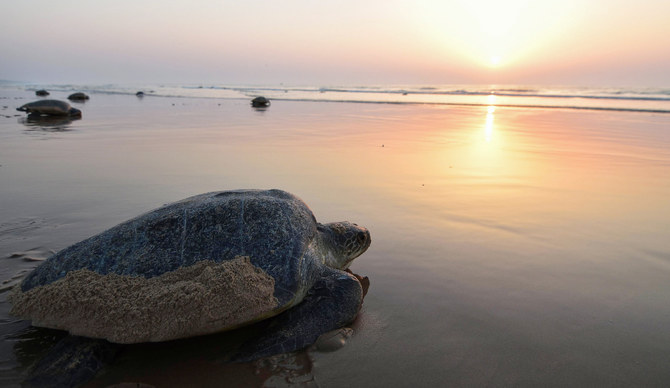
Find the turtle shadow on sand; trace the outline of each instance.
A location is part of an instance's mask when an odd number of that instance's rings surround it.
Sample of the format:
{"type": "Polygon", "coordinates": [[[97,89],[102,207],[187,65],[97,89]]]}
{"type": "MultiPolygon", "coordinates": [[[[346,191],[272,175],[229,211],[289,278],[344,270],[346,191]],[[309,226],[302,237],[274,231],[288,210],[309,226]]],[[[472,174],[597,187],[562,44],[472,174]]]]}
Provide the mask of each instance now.
{"type": "Polygon", "coordinates": [[[73,334],[62,339],[31,370],[29,382],[47,375],[46,382],[59,378],[49,371],[60,370],[63,377],[58,386],[76,385],[89,379],[120,351],[167,346],[202,341],[203,335],[235,329],[235,336],[218,338],[236,338],[219,349],[219,362],[243,362],[302,349],[315,343],[322,335],[350,324],[359,313],[369,281],[348,271],[351,262],[370,246],[370,233],[364,228],[350,222],[318,223],[306,204],[291,194],[278,190],[239,190],[203,194],[167,205],[126,222],[63,250],[45,261],[25,278],[10,296],[12,315],[31,320],[34,325],[66,330],[73,334]]]}
{"type": "Polygon", "coordinates": [[[25,125],[29,130],[38,129],[49,132],[64,132],[71,131],[70,125],[75,121],[82,118],[79,116],[65,116],[43,115],[35,113],[29,113],[28,115],[19,119],[19,123],[25,125]]]}

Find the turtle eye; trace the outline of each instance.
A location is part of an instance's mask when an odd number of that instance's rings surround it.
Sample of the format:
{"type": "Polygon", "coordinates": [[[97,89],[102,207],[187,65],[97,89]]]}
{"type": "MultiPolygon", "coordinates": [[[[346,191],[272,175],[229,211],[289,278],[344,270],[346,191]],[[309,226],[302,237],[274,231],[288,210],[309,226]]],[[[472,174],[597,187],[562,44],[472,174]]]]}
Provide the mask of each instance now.
{"type": "Polygon", "coordinates": [[[360,243],[364,243],[366,239],[366,237],[365,233],[361,232],[360,231],[357,235],[358,242],[360,243]]]}

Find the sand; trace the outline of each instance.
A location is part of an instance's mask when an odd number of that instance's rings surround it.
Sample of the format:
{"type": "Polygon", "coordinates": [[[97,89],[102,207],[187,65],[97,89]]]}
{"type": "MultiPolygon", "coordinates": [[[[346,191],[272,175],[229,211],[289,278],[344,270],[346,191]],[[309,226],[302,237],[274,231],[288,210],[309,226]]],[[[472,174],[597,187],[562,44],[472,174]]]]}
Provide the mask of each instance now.
{"type": "MultiPolygon", "coordinates": [[[[348,220],[369,228],[374,244],[350,266],[353,272],[369,277],[371,284],[352,336],[339,351],[312,354],[313,366],[297,368],[321,387],[364,386],[661,386],[670,381],[670,305],[667,298],[670,281],[670,115],[644,113],[474,107],[451,107],[273,101],[266,111],[252,110],[248,100],[166,98],[95,94],[84,104],[71,104],[83,110],[83,119],[51,127],[0,116],[0,279],[11,286],[38,263],[21,258],[39,259],[38,252],[56,251],[158,206],[204,192],[243,188],[278,188],[300,195],[322,222],[348,220]]],[[[225,354],[239,331],[179,341],[130,346],[95,386],[132,382],[161,386],[256,386],[282,378],[281,369],[265,368],[255,375],[253,365],[224,365],[225,354]]],[[[52,332],[28,329],[28,323],[9,318],[5,293],[0,295],[2,381],[17,382],[24,367],[46,347],[52,332]]],[[[16,91],[0,104],[9,106],[2,114],[13,115],[13,107],[35,99],[32,91],[16,91]]],[[[68,93],[51,90],[53,98],[65,99],[68,93]]]]}
{"type": "Polygon", "coordinates": [[[214,333],[270,315],[279,306],[274,294],[274,279],[262,270],[251,264],[248,257],[239,257],[234,260],[217,264],[212,261],[201,261],[192,266],[180,269],[149,279],[137,276],[124,276],[115,274],[101,275],[89,270],[71,271],[65,278],[50,284],[22,292],[17,285],[9,299],[13,307],[9,314],[31,320],[34,326],[65,330],[75,335],[106,339],[111,342],[126,344],[133,343],[166,341],[214,333]]]}

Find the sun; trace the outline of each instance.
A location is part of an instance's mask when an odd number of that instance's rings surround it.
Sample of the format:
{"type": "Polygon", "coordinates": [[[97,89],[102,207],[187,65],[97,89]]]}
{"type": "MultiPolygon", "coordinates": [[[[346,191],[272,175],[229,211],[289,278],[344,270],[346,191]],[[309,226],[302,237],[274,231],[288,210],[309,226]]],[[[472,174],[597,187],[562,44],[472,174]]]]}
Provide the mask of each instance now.
{"type": "Polygon", "coordinates": [[[497,67],[501,64],[501,60],[500,56],[496,55],[494,55],[490,57],[490,59],[489,63],[490,67],[497,67]]]}
{"type": "Polygon", "coordinates": [[[521,0],[454,0],[443,2],[425,0],[416,2],[419,6],[421,17],[417,19],[420,28],[424,28],[428,39],[435,44],[435,49],[430,53],[444,53],[440,58],[444,60],[445,65],[453,65],[456,59],[464,69],[472,66],[472,72],[498,73],[513,74],[531,63],[546,63],[553,66],[545,53],[561,43],[567,34],[581,19],[580,6],[577,0],[545,0],[541,1],[521,0]]]}

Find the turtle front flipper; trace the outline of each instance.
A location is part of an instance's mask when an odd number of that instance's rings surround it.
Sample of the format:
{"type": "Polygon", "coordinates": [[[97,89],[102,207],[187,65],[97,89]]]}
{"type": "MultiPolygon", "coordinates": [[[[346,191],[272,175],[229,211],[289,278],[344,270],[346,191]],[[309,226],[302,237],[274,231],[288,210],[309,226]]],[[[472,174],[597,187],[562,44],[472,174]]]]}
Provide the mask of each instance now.
{"type": "Polygon", "coordinates": [[[321,275],[301,303],[271,319],[261,336],[248,341],[242,346],[240,352],[234,357],[232,361],[241,362],[249,361],[272,355],[296,351],[313,344],[321,334],[340,328],[352,322],[358,313],[362,304],[364,292],[360,282],[354,275],[340,270],[324,267],[321,275]]]}

